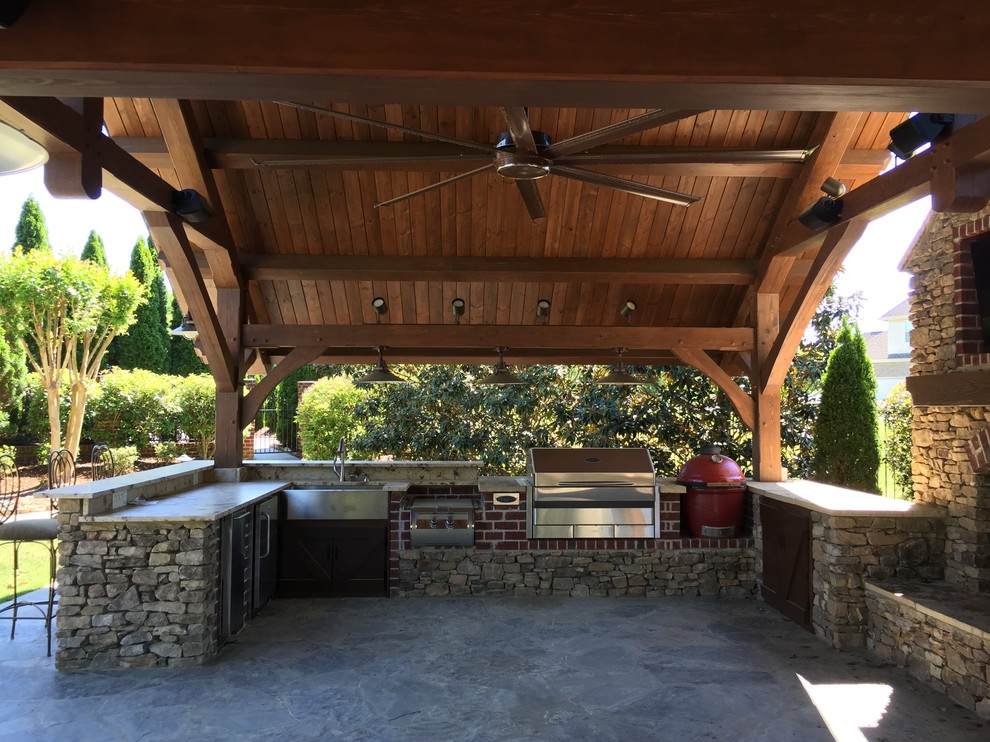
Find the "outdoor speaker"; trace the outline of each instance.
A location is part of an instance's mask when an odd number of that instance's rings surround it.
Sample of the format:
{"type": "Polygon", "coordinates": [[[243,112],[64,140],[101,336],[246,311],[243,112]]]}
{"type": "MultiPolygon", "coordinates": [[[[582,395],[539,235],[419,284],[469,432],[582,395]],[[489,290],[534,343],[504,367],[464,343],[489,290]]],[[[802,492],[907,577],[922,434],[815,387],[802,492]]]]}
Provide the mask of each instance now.
{"type": "Polygon", "coordinates": [[[955,119],[954,114],[936,113],[918,113],[890,130],[891,141],[887,148],[900,159],[905,160],[909,159],[917,149],[932,142],[948,130],[955,119]]]}
{"type": "Polygon", "coordinates": [[[29,4],[29,0],[12,0],[0,3],[0,29],[4,29],[8,28],[15,23],[29,4]]]}
{"type": "Polygon", "coordinates": [[[813,203],[798,217],[798,221],[807,228],[814,231],[836,223],[840,220],[843,203],[841,199],[835,199],[824,196],[813,203]]]}
{"type": "Polygon", "coordinates": [[[172,202],[173,212],[188,222],[193,223],[204,222],[213,215],[206,202],[197,191],[190,189],[172,191],[172,202]]]}

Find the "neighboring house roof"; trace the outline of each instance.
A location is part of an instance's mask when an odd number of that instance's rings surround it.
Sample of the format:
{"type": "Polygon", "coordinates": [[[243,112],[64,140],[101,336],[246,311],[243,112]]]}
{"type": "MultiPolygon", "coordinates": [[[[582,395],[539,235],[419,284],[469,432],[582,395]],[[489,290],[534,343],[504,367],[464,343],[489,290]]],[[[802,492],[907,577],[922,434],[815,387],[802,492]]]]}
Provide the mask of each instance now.
{"type": "Polygon", "coordinates": [[[906,297],[903,301],[883,315],[882,315],[881,319],[888,320],[906,318],[909,316],[909,302],[906,297]]]}
{"type": "Polygon", "coordinates": [[[864,335],[867,353],[868,358],[875,364],[888,358],[888,331],[876,331],[864,335]]]}
{"type": "Polygon", "coordinates": [[[900,359],[891,361],[875,361],[873,365],[876,378],[894,378],[903,379],[907,377],[910,369],[910,360],[906,359],[900,359]]]}

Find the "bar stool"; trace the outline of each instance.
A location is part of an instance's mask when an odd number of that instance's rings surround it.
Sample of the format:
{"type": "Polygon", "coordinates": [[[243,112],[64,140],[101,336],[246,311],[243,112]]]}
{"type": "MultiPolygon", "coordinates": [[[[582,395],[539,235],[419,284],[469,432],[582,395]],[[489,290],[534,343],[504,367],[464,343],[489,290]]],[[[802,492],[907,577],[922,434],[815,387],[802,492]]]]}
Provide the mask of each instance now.
{"type": "Polygon", "coordinates": [[[115,466],[112,452],[107,444],[97,444],[93,446],[91,453],[91,477],[92,481],[99,481],[114,476],[115,466]]]}
{"type": "Polygon", "coordinates": [[[51,513],[33,514],[17,513],[20,500],[20,485],[19,474],[14,461],[10,456],[0,456],[0,542],[10,542],[13,547],[13,600],[1,609],[0,613],[10,613],[7,617],[11,622],[11,640],[15,634],[16,623],[19,618],[26,619],[44,620],[47,636],[47,654],[51,657],[52,620],[54,616],[58,523],[51,513]],[[19,551],[24,543],[40,543],[48,549],[50,569],[48,587],[47,601],[22,601],[18,594],[19,551]],[[19,616],[20,608],[34,608],[40,615],[19,616]]]}

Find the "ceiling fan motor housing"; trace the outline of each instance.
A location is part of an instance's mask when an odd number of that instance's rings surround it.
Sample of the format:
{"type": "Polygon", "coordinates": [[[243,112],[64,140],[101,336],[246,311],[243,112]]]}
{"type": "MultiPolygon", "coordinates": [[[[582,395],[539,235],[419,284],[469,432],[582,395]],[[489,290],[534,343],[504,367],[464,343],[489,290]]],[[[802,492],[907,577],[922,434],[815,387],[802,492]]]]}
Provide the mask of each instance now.
{"type": "MultiPolygon", "coordinates": [[[[538,154],[518,151],[509,133],[501,132],[497,143],[494,166],[499,175],[508,180],[521,181],[534,180],[548,176],[553,161],[538,154]]],[[[550,136],[546,132],[532,131],[538,152],[550,146],[550,136]]]]}

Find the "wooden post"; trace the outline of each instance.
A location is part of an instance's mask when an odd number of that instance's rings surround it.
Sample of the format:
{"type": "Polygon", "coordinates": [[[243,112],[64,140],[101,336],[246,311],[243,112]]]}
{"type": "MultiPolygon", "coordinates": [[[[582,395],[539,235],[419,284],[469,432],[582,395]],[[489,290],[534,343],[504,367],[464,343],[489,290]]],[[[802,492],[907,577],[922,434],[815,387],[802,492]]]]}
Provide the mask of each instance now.
{"type": "MultiPolygon", "coordinates": [[[[243,455],[241,413],[243,383],[239,369],[233,368],[234,391],[218,391],[216,398],[216,448],[214,458],[216,469],[237,469],[243,464],[243,455]]],[[[243,290],[238,288],[217,288],[217,316],[231,358],[236,359],[241,358],[241,329],[243,322],[243,290]]]]}
{"type": "Polygon", "coordinates": [[[781,384],[765,385],[768,370],[767,363],[779,330],[779,294],[759,293],[756,302],[756,350],[752,381],[753,392],[756,409],[756,425],[754,429],[753,451],[754,459],[754,478],[759,481],[778,481],[782,478],[780,413],[781,409],[781,384]]]}

